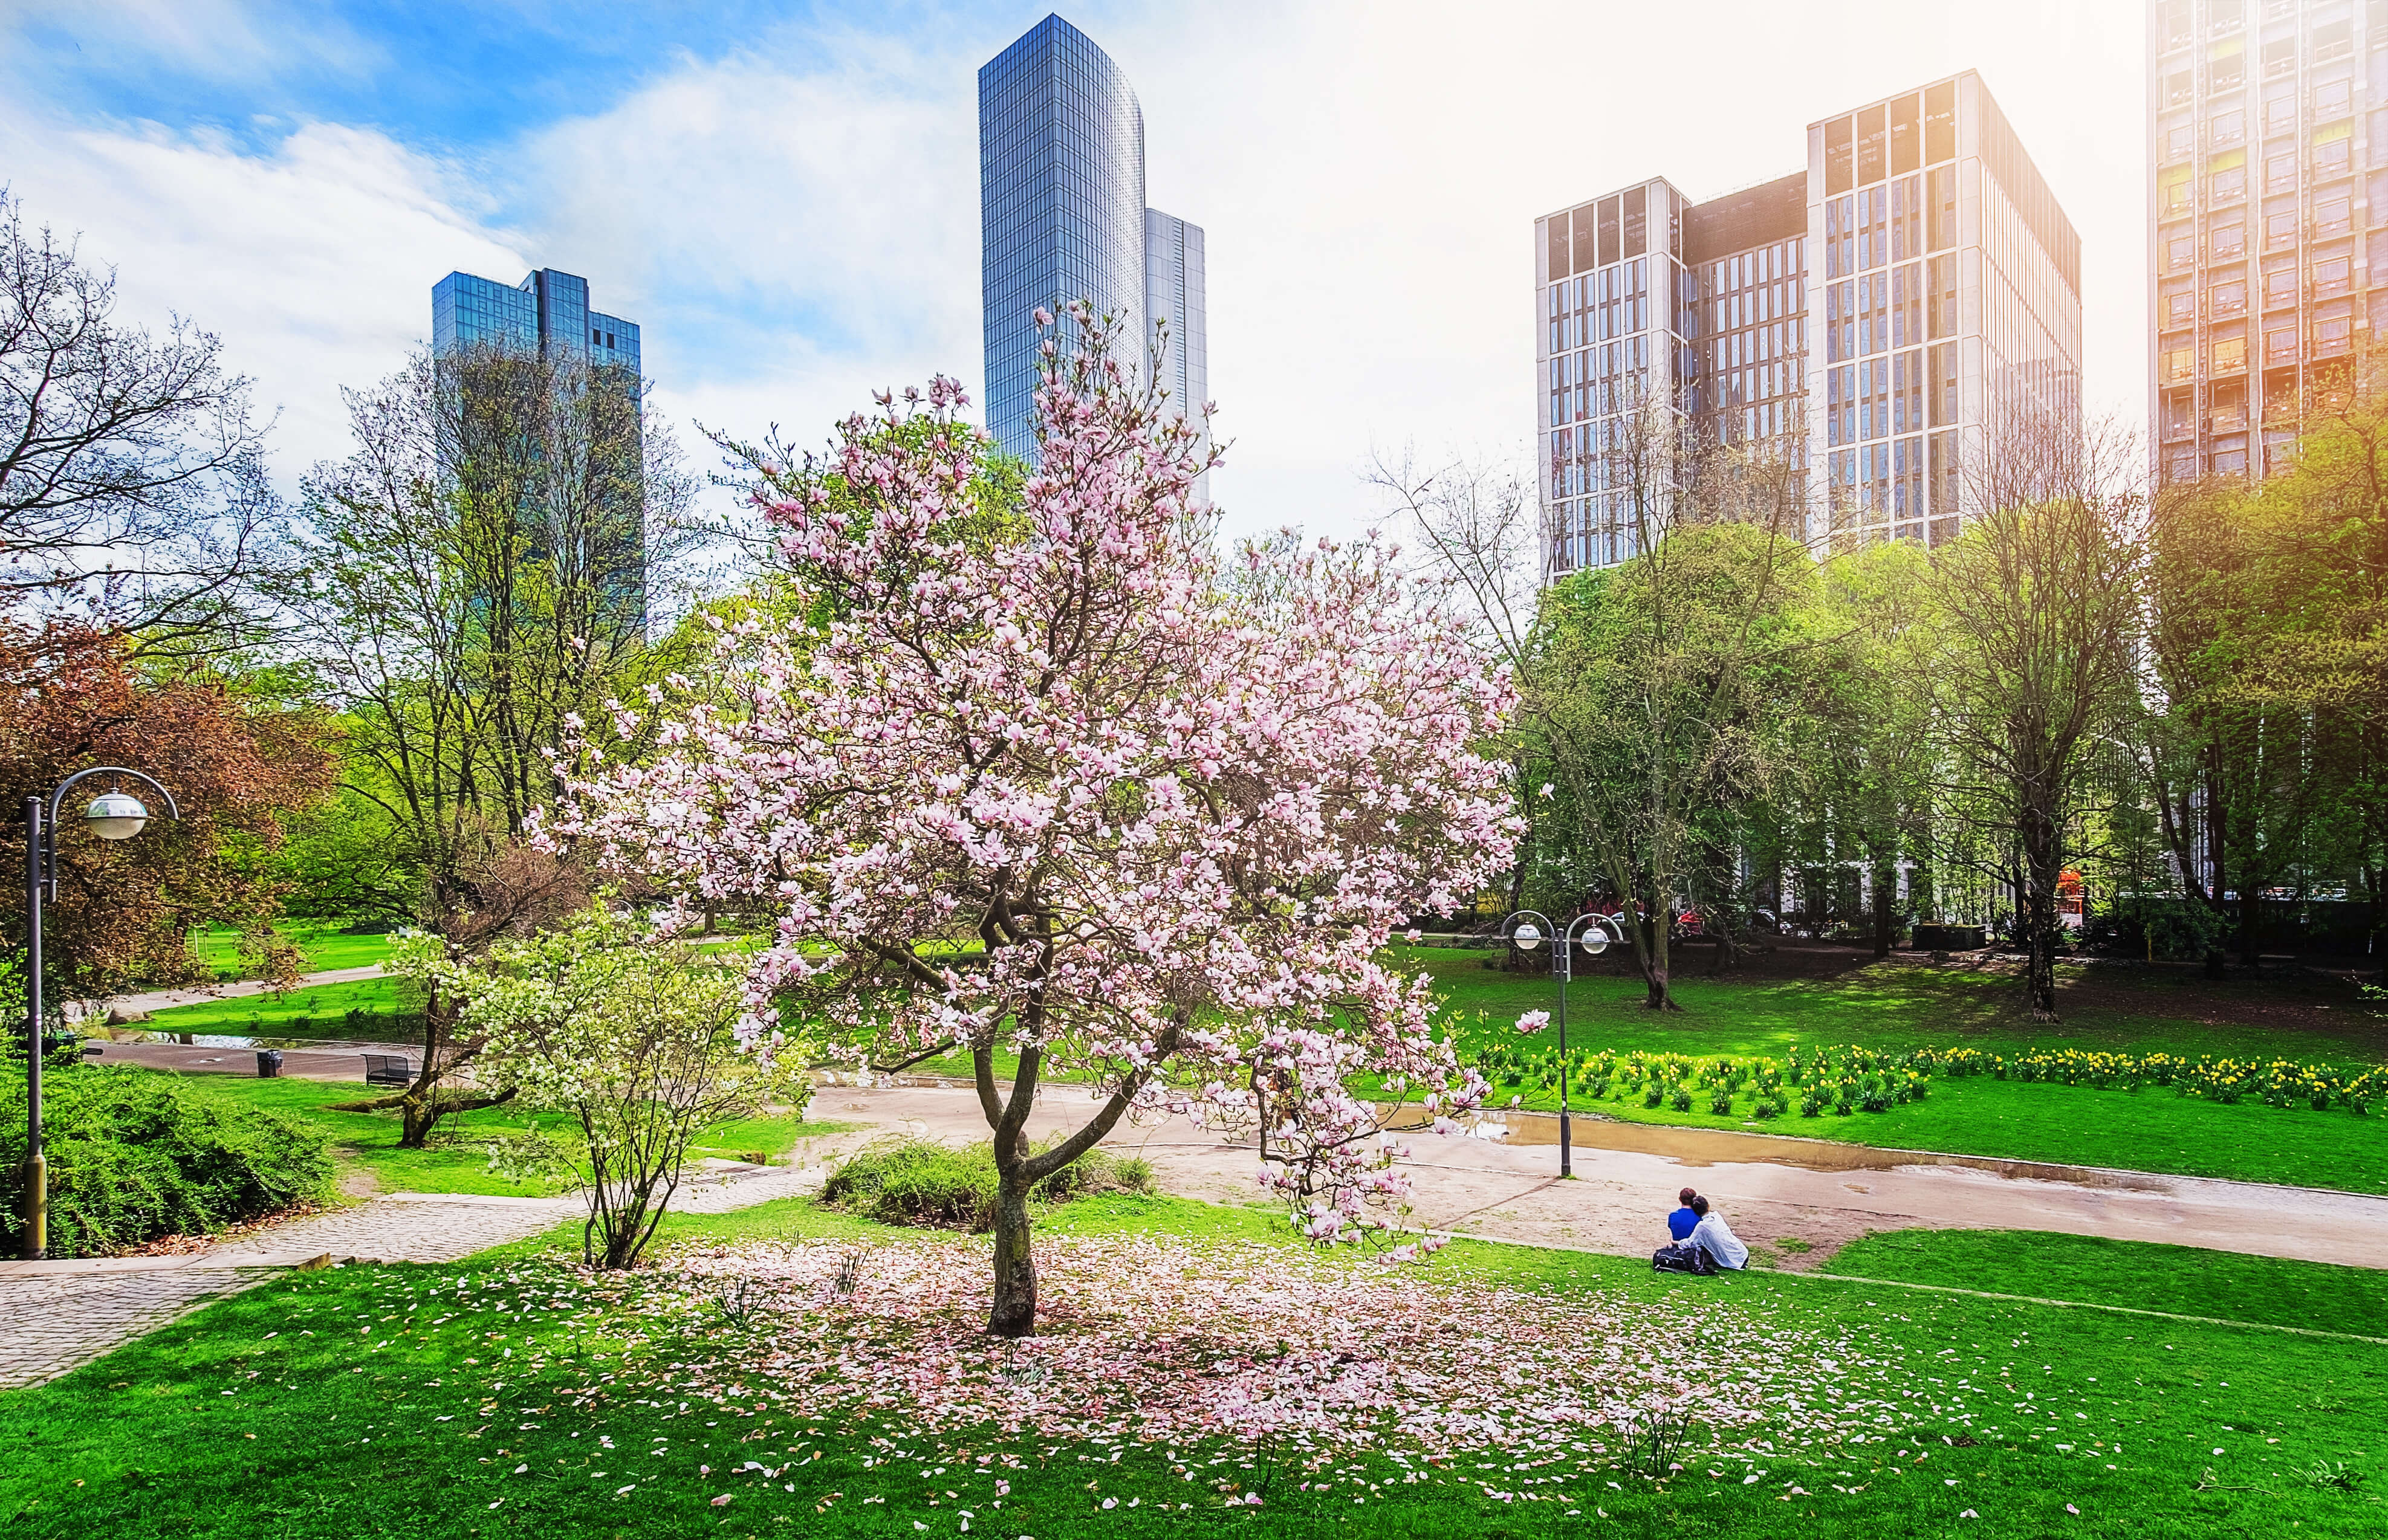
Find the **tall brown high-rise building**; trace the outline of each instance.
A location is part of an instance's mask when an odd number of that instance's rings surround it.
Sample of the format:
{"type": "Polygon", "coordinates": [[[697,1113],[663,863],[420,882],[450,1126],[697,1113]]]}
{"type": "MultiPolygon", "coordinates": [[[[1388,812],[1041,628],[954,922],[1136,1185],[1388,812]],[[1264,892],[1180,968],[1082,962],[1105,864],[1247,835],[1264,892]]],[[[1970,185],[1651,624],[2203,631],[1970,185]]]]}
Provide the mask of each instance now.
{"type": "Polygon", "coordinates": [[[2388,180],[2367,189],[2366,168],[2388,166],[2388,126],[2368,108],[2388,106],[2388,4],[2371,0],[2157,0],[2149,6],[2150,115],[2151,421],[2160,474],[2166,480],[2274,472],[2293,451],[2302,413],[2351,381],[2358,348],[2388,321],[2388,230],[2366,230],[2388,222],[2388,180]]]}

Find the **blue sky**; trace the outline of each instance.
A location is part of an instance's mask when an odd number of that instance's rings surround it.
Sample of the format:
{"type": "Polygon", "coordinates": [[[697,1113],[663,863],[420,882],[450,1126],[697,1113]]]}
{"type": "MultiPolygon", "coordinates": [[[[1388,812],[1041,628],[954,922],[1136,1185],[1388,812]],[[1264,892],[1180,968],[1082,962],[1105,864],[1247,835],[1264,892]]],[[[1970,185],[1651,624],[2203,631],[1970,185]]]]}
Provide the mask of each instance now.
{"type": "MultiPolygon", "coordinates": [[[[285,483],[344,447],[338,391],[391,371],[427,332],[429,286],[455,267],[511,281],[536,264],[585,273],[598,308],[640,322],[659,399],[694,455],[695,422],[751,435],[775,422],[806,441],[880,386],[979,369],[974,69],[1051,7],[1048,4],[296,4],[261,0],[0,0],[0,172],[29,210],[119,268],[126,309],[146,319],[178,309],[216,331],[279,417],[274,463],[285,483]]],[[[1212,385],[1230,458],[1213,484],[1233,529],[1355,530],[1378,512],[1358,473],[1374,453],[1525,455],[1533,424],[1531,222],[1536,214],[1655,171],[1701,197],[1796,169],[1807,120],[1959,68],[1979,67],[2084,234],[2090,396],[2136,417],[2144,402],[2143,137],[2138,0],[2016,0],[1998,8],[1910,0],[1714,0],[1688,31],[1680,6],[1531,0],[1442,7],[1402,1],[1105,3],[1063,8],[1127,70],[1146,111],[1150,199],[1209,231],[1212,385]]]]}

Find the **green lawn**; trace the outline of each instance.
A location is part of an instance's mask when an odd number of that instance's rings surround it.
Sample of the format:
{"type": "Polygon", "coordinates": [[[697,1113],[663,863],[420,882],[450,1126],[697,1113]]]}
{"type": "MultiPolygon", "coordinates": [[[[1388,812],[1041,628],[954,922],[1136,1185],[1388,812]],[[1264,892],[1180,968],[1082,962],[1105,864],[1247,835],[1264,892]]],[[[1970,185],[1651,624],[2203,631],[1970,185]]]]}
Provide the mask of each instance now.
{"type": "Polygon", "coordinates": [[[542,1117],[502,1107],[454,1116],[440,1122],[427,1149],[411,1150],[399,1147],[400,1122],[395,1114],[333,1111],[334,1104],[357,1102],[386,1092],[362,1085],[288,1079],[260,1079],[224,1076],[193,1075],[185,1082],[220,1098],[288,1113],[326,1130],[344,1166],[370,1174],[379,1191],[545,1196],[565,1191],[564,1183],[553,1180],[513,1179],[489,1169],[489,1144],[518,1137],[537,1125],[560,1135],[564,1120],[551,1114],[542,1117]]]}
{"type": "MultiPolygon", "coordinates": [[[[303,959],[300,971],[311,973],[368,966],[387,961],[394,939],[389,935],[347,935],[349,921],[284,920],[275,926],[276,932],[298,947],[303,959]]],[[[229,928],[216,927],[194,931],[190,938],[190,950],[222,979],[236,979],[255,976],[241,962],[238,953],[240,932],[229,928]]]]}
{"type": "MultiPolygon", "coordinates": [[[[941,1441],[913,1432],[901,1401],[845,1418],[792,1416],[767,1385],[734,1385],[717,1400],[678,1373],[734,1327],[708,1313],[640,1312],[519,1245],[453,1266],[354,1269],[285,1279],[217,1305],[48,1386],[0,1394],[0,1507],[19,1536],[163,1537],[806,1536],[960,1534],[997,1536],[1663,1535],[2379,1536],[2388,1517],[2388,1348],[1778,1274],[1700,1280],[1657,1276],[1625,1260],[1461,1242],[1428,1266],[1503,1283],[1518,1311],[1614,1300],[1795,1340],[1820,1328],[1851,1334],[1869,1357],[1912,1369],[1900,1411],[1828,1448],[1717,1457],[1696,1437],[1677,1475],[1659,1483],[1534,1445],[1451,1465],[1394,1459],[1389,1447],[1342,1449],[1323,1489],[1279,1451],[1221,1442],[1183,1450],[1121,1435],[1088,1445],[991,1427],[941,1441]],[[1223,1507],[1221,1492],[1266,1488],[1261,1507],[1223,1507]],[[772,1474],[734,1474],[751,1458],[772,1474]]],[[[1090,1201],[1059,1212],[1044,1233],[1153,1231],[1282,1248],[1260,1213],[1162,1200],[1090,1201]]],[[[671,1239],[710,1243],[827,1238],[869,1245],[897,1235],[793,1201],[669,1226],[671,1239]]],[[[2000,1254],[2000,1288],[2039,1294],[2113,1280],[2057,1247],[2000,1254]]],[[[2247,1261],[2237,1278],[2252,1298],[2274,1268],[2290,1292],[2314,1286],[2293,1265],[2247,1261]]],[[[1966,1265],[1929,1244],[1899,1264],[1925,1272],[1966,1265]]],[[[984,1267],[984,1248],[956,1245],[957,1265],[984,1267]]],[[[1819,1395],[1848,1366],[1814,1365],[1819,1395]]]]}
{"type": "MultiPolygon", "coordinates": [[[[558,1114],[533,1114],[503,1106],[452,1116],[438,1125],[429,1147],[416,1151],[399,1147],[400,1125],[396,1114],[334,1111],[335,1104],[358,1102],[385,1092],[354,1084],[286,1079],[264,1079],[194,1074],[186,1082],[217,1096],[298,1116],[328,1130],[344,1166],[371,1175],[378,1191],[544,1196],[567,1191],[565,1181],[553,1178],[508,1176],[491,1168],[490,1148],[539,1130],[554,1139],[571,1136],[570,1121],[558,1114]]],[[[754,1153],[780,1159],[805,1141],[847,1131],[849,1126],[776,1116],[725,1123],[701,1133],[692,1155],[737,1158],[754,1153]]]]}
{"type": "MultiPolygon", "coordinates": [[[[2100,1004],[2077,1009],[2055,1028],[2032,1023],[2015,1008],[2011,979],[1894,965],[1822,980],[1685,980],[1678,986],[1682,1013],[1648,1013],[1638,981],[1611,978],[1581,978],[1569,987],[1569,1049],[1782,1057],[1791,1047],[1858,1044],[1894,1051],[1961,1046],[2010,1054],[2031,1047],[2297,1058],[2351,1068],[2380,1062],[2383,1025],[2351,990],[2337,992],[2297,979],[2208,986],[2167,976],[2114,986],[2102,975],[2100,1004]],[[2344,1023],[2293,1029],[2212,1019],[2217,1006],[2259,1005],[2266,991],[2335,1009],[2344,1023]]],[[[2134,1092],[1980,1078],[1935,1079],[1928,1099],[1879,1113],[1752,1121],[1746,1094],[1733,1117],[1643,1107],[1638,1099],[1589,1101],[1576,1089],[1577,1109],[1628,1121],[1764,1131],[1896,1147],[2378,1193],[2388,1192],[2388,1117],[2208,1102],[2153,1088],[2134,1092]]],[[[1468,1054],[1497,1044],[1555,1047],[1555,1029],[1523,1040],[1513,1025],[1522,1012],[1553,1009],[1556,987],[1545,974],[1514,975],[1484,969],[1480,953],[1403,948],[1403,961],[1433,974],[1468,1054]]],[[[1496,1084],[1492,1104],[1556,1110],[1556,1091],[1531,1084],[1496,1084]]]]}
{"type": "Polygon", "coordinates": [[[1896,1280],[2388,1338],[2388,1271],[2244,1256],[2189,1247],[2037,1232],[1907,1230],[1869,1234],[1839,1250],[1823,1269],[1837,1275],[1896,1280]]]}
{"type": "MultiPolygon", "coordinates": [[[[2176,969],[2149,975],[2106,966],[2060,965],[2060,1024],[2034,1024],[2021,1009],[2014,979],[1895,961],[1821,979],[1677,978],[1672,986],[1682,1012],[1649,1013],[1639,978],[1607,976],[1578,978],[1568,987],[1570,1045],[1689,1054],[1781,1056],[1792,1044],[1860,1043],[1888,1049],[1963,1045],[2003,1054],[2034,1047],[2293,1058],[2353,1067],[2388,1059],[2388,1016],[2349,987],[2288,974],[2213,983],[2176,969]],[[2271,1001],[2323,1009],[2298,1013],[2306,1025],[2289,1027],[2230,1018],[2260,1012],[2271,1001]]],[[[1513,1041],[1520,1013],[1555,1008],[1556,986],[1545,971],[1514,974],[1484,967],[1487,953],[1449,948],[1399,947],[1391,954],[1401,966],[1434,975],[1438,994],[1470,1030],[1513,1041]]]]}
{"type": "Polygon", "coordinates": [[[223,1035],[295,1040],[407,1041],[420,1034],[420,991],[410,979],[385,977],[295,990],[282,994],[261,994],[203,1002],[154,1012],[139,1029],[168,1034],[223,1035]]]}

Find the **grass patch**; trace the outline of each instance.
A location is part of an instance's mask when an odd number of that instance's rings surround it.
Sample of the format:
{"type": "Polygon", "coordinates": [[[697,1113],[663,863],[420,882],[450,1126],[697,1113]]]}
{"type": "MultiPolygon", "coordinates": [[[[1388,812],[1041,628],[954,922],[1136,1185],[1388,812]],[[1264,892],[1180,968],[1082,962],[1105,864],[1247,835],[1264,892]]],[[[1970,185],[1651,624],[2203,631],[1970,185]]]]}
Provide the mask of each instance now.
{"type": "MultiPolygon", "coordinates": [[[[611,1537],[957,1534],[967,1508],[976,1534],[1073,1537],[1577,1534],[1928,1536],[2379,1534],[2388,1436],[2388,1350],[1773,1274],[1710,1279],[1659,1277],[1634,1262],[1461,1241],[1431,1266],[1502,1283],[1518,1309],[1581,1299],[1675,1302],[1763,1332],[1769,1321],[1839,1324],[1863,1335],[1869,1352],[1913,1362],[1924,1404],[1835,1446],[1782,1458],[1710,1458],[1696,1432],[1674,1477],[1547,1478],[1553,1450],[1531,1445],[1444,1468],[1348,1450],[1310,1491],[1266,1449],[1227,1443],[1169,1450],[1133,1437],[1079,1445],[988,1428],[959,1453],[906,1434],[899,1407],[880,1420],[792,1420],[760,1386],[721,1402],[670,1384],[669,1332],[517,1247],[450,1267],[360,1268],[285,1279],[212,1307],[51,1385],[0,1394],[0,1505],[17,1535],[217,1540],[392,1534],[432,1540],[539,1533],[611,1537]],[[1265,1489],[1261,1507],[1224,1507],[1223,1492],[1265,1489]],[[732,1475],[751,1458],[773,1473],[732,1475]]],[[[885,1242],[904,1234],[797,1201],[667,1224],[676,1240],[885,1242]]],[[[1260,1212],[1103,1197],[1056,1212],[1054,1230],[1226,1225],[1251,1245],[1274,1245],[1260,1212]]],[[[2001,1282],[2037,1294],[2077,1276],[2061,1257],[2014,1255],[2001,1282]]],[[[1830,1395],[1837,1366],[1818,1364],[1813,1389],[1830,1395]]],[[[2268,1272],[2295,1265],[2246,1259],[2252,1283],[2268,1272]]]]}
{"type": "Polygon", "coordinates": [[[2388,1338],[2388,1271],[2147,1243],[2027,1231],[1912,1230],[1867,1234],[1840,1250],[1827,1267],[1834,1273],[1983,1290],[2388,1338]]]}
{"type": "MultiPolygon", "coordinates": [[[[534,1196],[554,1195],[568,1189],[562,1178],[540,1174],[509,1175],[490,1169],[489,1146],[494,1142],[526,1139],[535,1132],[553,1138],[567,1138],[572,1129],[559,1115],[533,1115],[502,1106],[443,1117],[426,1149],[400,1148],[401,1123],[396,1113],[337,1111],[334,1105],[384,1093],[356,1084],[285,1079],[259,1079],[196,1075],[182,1079],[184,1084],[227,1104],[266,1107],[290,1115],[324,1131],[346,1167],[370,1174],[379,1191],[534,1196]]],[[[173,1078],[171,1071],[142,1071],[163,1079],[173,1078]]]]}
{"type": "MultiPolygon", "coordinates": [[[[1639,983],[1601,977],[1569,986],[1569,1049],[1783,1058],[1791,1048],[1852,1044],[1895,1052],[1962,1046],[2006,1054],[2043,1047],[2292,1058],[2353,1070],[2380,1061],[2380,1027],[2352,991],[2278,981],[2212,986],[2206,994],[2167,976],[2139,981],[2120,996],[2146,1009],[2083,1008],[2055,1029],[2029,1022],[2014,1009],[2012,979],[1897,965],[1858,969],[1833,980],[1680,980],[1681,1014],[1655,1015],[1642,1008],[1639,983]],[[2252,999],[2267,990],[2291,997],[2327,995],[2346,1007],[2344,1028],[2324,1032],[2215,1022],[2193,1014],[2217,998],[2252,999]]],[[[2153,1087],[2137,1091],[1946,1076],[1933,1079],[1929,1098],[1875,1114],[1797,1116],[1758,1121],[1746,1089],[1730,1115],[1712,1115],[1701,1092],[1688,1110],[1646,1107],[1614,1085],[1611,1098],[1591,1102],[1574,1086],[1574,1108],[1624,1122],[1781,1133],[1886,1146],[2388,1193],[2388,1117],[2207,1101],[2153,1087]]],[[[1546,974],[1513,975],[1481,967],[1481,955],[1442,949],[1402,948],[1398,960],[1434,974],[1467,1056],[1521,1041],[1512,1024],[1523,1011],[1552,1008],[1555,987],[1546,974]]],[[[1528,1081],[1495,1085],[1492,1104],[1555,1111],[1557,1092],[1528,1081]]],[[[1536,1047],[1556,1046],[1553,1031],[1533,1038],[1536,1047]]]]}
{"type": "Polygon", "coordinates": [[[283,994],[263,994],[202,1002],[152,1012],[140,1029],[168,1035],[236,1036],[291,1041],[416,1041],[421,1037],[421,997],[418,986],[409,979],[387,977],[294,990],[283,994]]]}
{"type": "MultiPolygon", "coordinates": [[[[349,920],[283,920],[273,929],[300,951],[300,972],[332,971],[387,962],[395,938],[390,935],[348,935],[349,920]]],[[[253,976],[239,956],[240,932],[228,927],[211,927],[195,930],[188,940],[191,952],[221,979],[233,980],[253,976]]]]}
{"type": "MultiPolygon", "coordinates": [[[[400,1148],[400,1122],[395,1112],[336,1111],[336,1105],[383,1093],[351,1083],[192,1075],[184,1078],[164,1070],[129,1069],[121,1073],[155,1079],[229,1105],[262,1108],[292,1117],[323,1131],[346,1167],[370,1174],[379,1191],[547,1197],[570,1190],[567,1178],[535,1172],[510,1174],[490,1168],[489,1145],[533,1136],[569,1142],[577,1128],[562,1114],[531,1114],[505,1105],[444,1117],[426,1149],[400,1148]]],[[[728,1122],[700,1133],[695,1156],[725,1151],[728,1159],[756,1152],[777,1159],[806,1140],[848,1131],[847,1126],[781,1117],[728,1122]]]]}
{"type": "MultiPolygon", "coordinates": [[[[2168,972],[2142,976],[2116,967],[2059,965],[2061,986],[2098,989],[2094,1004],[2059,997],[2064,1018],[2054,1026],[2032,1022],[2023,1011],[2013,978],[1895,963],[1861,967],[1829,979],[1676,978],[1671,986],[1681,1013],[1649,1013],[1639,980],[1605,976],[1579,978],[1569,987],[1570,1046],[1781,1058],[1791,1046],[1852,1043],[1890,1050],[1961,1045],[2006,1054],[2034,1048],[2170,1052],[2178,1054],[2301,1059],[2355,1068],[2379,1063],[2388,1052],[2388,1025],[2369,1012],[2353,986],[2289,978],[2208,982],[2168,972]],[[2277,1002],[2329,1005],[2329,1028],[2257,1024],[2228,1017],[2277,1002]]],[[[1518,1041],[1514,1021],[1525,1011],[1554,1008],[1556,989],[1546,970],[1515,975],[1481,966],[1488,953],[1442,948],[1389,948],[1391,962],[1434,975],[1436,992],[1462,1020],[1463,1041],[1518,1041]]]]}

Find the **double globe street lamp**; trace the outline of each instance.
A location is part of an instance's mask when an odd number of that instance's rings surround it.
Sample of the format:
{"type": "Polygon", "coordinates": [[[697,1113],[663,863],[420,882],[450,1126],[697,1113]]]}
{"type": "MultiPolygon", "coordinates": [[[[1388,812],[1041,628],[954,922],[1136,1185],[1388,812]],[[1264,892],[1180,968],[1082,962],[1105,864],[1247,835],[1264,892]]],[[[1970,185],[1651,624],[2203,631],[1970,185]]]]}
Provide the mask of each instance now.
{"type": "MultiPolygon", "coordinates": [[[[1566,1027],[1567,986],[1571,977],[1571,961],[1574,949],[1580,944],[1588,954],[1598,955],[1611,943],[1609,917],[1597,915],[1580,915],[1562,930],[1557,930],[1547,917],[1533,910],[1519,910],[1503,921],[1503,932],[1508,941],[1529,953],[1540,947],[1546,937],[1552,941],[1551,971],[1557,987],[1560,1110],[1559,1118],[1560,1177],[1571,1177],[1571,1135],[1566,1027]],[[1578,931],[1588,924],[1594,928],[1579,938],[1578,931]]],[[[1623,941],[1621,931],[1615,939],[1623,941]]]]}
{"type": "MultiPolygon", "coordinates": [[[[144,773],[115,765],[82,770],[64,780],[45,797],[26,798],[26,1039],[28,1057],[28,1150],[25,1175],[26,1259],[41,1260],[46,1253],[47,1170],[44,1149],[41,1065],[44,1047],[43,986],[43,903],[57,895],[56,832],[59,806],[68,790],[85,778],[100,776],[132,778],[151,788],[163,800],[170,815],[179,819],[179,808],[165,786],[144,773]]],[[[97,838],[115,842],[141,833],[152,814],[135,796],[112,789],[95,798],[83,814],[84,826],[97,838]]]]}

